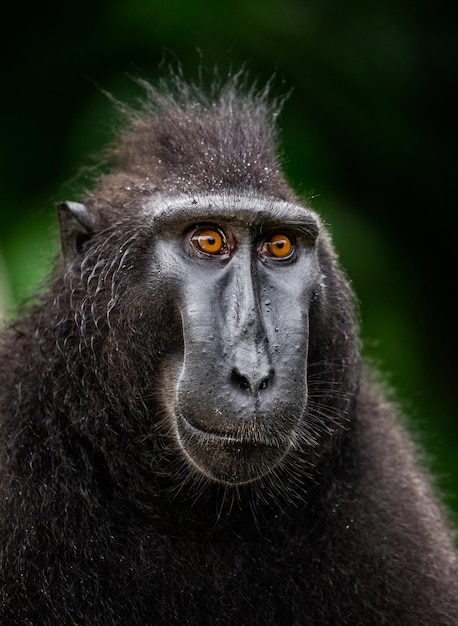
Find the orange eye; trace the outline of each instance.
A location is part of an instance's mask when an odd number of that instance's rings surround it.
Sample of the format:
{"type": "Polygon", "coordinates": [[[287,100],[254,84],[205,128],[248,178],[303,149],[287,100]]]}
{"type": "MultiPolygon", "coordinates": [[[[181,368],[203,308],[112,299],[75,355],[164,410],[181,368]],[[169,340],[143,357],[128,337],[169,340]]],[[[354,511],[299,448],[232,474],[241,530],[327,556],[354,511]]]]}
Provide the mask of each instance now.
{"type": "Polygon", "coordinates": [[[293,249],[293,245],[291,239],[287,235],[278,233],[273,235],[265,241],[261,249],[261,254],[272,257],[279,258],[279,259],[289,257],[293,249]]]}
{"type": "Polygon", "coordinates": [[[222,234],[214,229],[209,228],[199,230],[192,236],[191,240],[194,246],[205,253],[215,255],[227,253],[227,246],[222,234]]]}

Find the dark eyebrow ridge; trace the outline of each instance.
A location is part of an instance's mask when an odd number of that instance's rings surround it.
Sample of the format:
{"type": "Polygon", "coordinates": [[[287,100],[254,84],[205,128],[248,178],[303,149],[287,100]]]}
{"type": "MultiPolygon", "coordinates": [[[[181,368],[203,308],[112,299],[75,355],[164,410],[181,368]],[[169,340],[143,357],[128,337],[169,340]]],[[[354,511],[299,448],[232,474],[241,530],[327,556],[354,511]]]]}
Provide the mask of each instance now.
{"type": "Polygon", "coordinates": [[[238,207],[234,209],[209,203],[207,207],[185,205],[181,207],[171,207],[153,217],[154,224],[156,229],[176,228],[184,224],[200,224],[216,222],[237,223],[251,228],[258,226],[261,233],[276,228],[289,228],[303,232],[307,236],[313,235],[317,236],[320,231],[320,220],[308,209],[304,209],[300,215],[301,206],[297,206],[298,212],[292,219],[285,214],[275,210],[269,210],[269,206],[257,210],[247,205],[246,209],[238,207]],[[247,216],[252,218],[247,222],[247,216]]]}

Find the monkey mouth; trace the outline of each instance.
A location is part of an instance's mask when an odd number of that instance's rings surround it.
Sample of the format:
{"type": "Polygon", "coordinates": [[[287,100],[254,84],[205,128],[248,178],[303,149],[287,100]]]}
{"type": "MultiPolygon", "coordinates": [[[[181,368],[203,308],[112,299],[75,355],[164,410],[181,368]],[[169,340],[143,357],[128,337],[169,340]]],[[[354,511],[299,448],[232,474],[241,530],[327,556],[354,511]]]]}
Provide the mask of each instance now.
{"type": "Polygon", "coordinates": [[[289,438],[275,439],[267,436],[259,430],[254,431],[249,435],[242,432],[236,432],[232,434],[210,432],[202,430],[194,426],[182,415],[178,415],[176,419],[176,430],[179,444],[188,462],[206,476],[214,481],[230,485],[239,485],[255,481],[273,470],[285,456],[290,446],[289,438]]]}

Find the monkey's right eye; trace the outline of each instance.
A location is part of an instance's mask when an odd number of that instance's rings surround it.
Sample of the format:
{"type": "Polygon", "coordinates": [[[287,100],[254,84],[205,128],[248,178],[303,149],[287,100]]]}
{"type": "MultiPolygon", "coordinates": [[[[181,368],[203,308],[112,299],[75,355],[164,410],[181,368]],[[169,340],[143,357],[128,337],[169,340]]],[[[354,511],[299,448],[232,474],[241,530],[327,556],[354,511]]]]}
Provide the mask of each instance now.
{"type": "Polygon", "coordinates": [[[229,246],[225,236],[222,232],[214,228],[209,227],[207,228],[200,228],[195,231],[194,232],[191,237],[191,242],[196,249],[200,252],[211,255],[224,255],[229,253],[229,246]]]}

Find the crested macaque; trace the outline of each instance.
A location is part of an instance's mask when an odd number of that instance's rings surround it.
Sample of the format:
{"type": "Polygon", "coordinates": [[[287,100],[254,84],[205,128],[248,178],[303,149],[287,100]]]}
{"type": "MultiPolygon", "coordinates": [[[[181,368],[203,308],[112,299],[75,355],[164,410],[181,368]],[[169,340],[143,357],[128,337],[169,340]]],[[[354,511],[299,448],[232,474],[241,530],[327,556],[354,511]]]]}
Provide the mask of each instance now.
{"type": "Polygon", "coordinates": [[[257,91],[236,75],[206,91],[177,77],[156,87],[145,83],[145,103],[136,111],[124,107],[125,127],[105,155],[106,167],[84,198],[58,204],[62,253],[43,293],[2,335],[0,358],[0,506],[1,568],[0,623],[5,626],[312,625],[456,626],[458,622],[458,569],[453,530],[420,455],[376,375],[361,359],[355,298],[320,216],[290,188],[280,168],[276,123],[279,103],[265,90],[257,91]]]}

